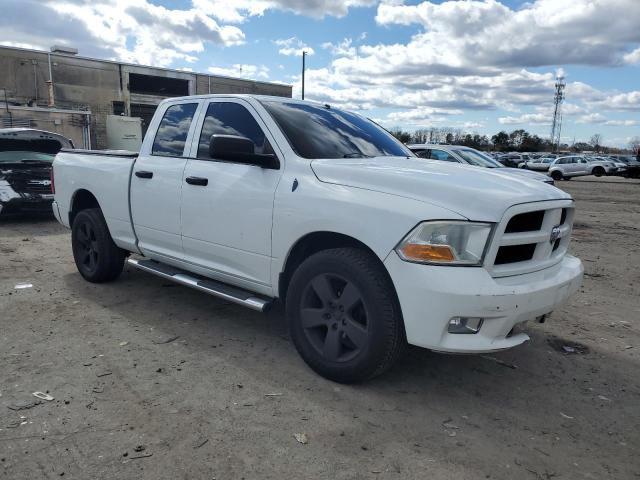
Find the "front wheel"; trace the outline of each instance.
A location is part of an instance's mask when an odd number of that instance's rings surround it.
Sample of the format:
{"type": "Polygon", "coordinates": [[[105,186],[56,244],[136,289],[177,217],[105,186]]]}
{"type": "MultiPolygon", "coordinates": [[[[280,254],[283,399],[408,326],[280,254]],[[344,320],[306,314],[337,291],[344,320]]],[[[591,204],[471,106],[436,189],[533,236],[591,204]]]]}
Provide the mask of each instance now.
{"type": "Polygon", "coordinates": [[[596,177],[598,177],[602,176],[606,173],[603,167],[595,167],[592,172],[596,177]]]}
{"type": "Polygon", "coordinates": [[[291,280],[286,302],[287,315],[291,337],[298,351],[307,364],[315,371],[326,378],[341,383],[352,383],[366,380],[385,372],[397,359],[405,342],[402,317],[392,282],[378,259],[366,251],[353,248],[339,248],[319,252],[311,256],[298,267],[291,280]]]}
{"type": "Polygon", "coordinates": [[[100,209],[95,208],[81,211],[75,216],[72,227],[72,247],[74,259],[79,273],[88,281],[95,283],[100,283],[114,280],[122,273],[126,252],[115,245],[100,209]]]}
{"type": "Polygon", "coordinates": [[[563,174],[559,171],[556,170],[551,173],[551,177],[556,181],[562,180],[563,178],[563,174]]]}

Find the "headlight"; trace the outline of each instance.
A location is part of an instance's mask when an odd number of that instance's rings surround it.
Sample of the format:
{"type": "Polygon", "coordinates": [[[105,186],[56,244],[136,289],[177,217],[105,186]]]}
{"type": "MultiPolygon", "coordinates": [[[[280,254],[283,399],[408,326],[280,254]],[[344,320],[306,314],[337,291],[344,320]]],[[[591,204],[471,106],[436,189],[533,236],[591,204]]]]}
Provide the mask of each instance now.
{"type": "Polygon", "coordinates": [[[433,264],[476,266],[482,263],[487,244],[492,230],[492,224],[460,221],[435,221],[431,222],[423,222],[413,229],[400,243],[396,248],[397,253],[404,261],[433,264]]]}

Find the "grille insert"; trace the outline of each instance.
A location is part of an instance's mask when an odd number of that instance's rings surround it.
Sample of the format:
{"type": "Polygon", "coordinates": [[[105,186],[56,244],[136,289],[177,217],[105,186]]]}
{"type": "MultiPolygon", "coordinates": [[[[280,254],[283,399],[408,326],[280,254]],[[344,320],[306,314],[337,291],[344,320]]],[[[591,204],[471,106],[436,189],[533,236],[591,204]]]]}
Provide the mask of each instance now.
{"type": "Polygon", "coordinates": [[[563,208],[562,211],[561,216],[560,225],[563,225],[564,224],[567,217],[567,208],[563,208]]]}
{"type": "Polygon", "coordinates": [[[531,260],[532,259],[537,245],[534,243],[529,244],[506,246],[501,246],[498,251],[494,264],[499,265],[514,263],[531,260]]]}
{"type": "Polygon", "coordinates": [[[537,231],[541,229],[545,213],[544,209],[539,211],[535,211],[519,214],[510,219],[505,230],[505,233],[517,233],[522,232],[537,231]]]}

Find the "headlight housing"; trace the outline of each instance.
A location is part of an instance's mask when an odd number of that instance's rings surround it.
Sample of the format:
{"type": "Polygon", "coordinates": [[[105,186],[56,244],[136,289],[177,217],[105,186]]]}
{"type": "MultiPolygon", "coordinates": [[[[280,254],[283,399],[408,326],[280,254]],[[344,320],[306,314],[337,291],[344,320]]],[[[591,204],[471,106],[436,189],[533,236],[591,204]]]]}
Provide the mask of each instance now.
{"type": "Polygon", "coordinates": [[[427,221],[419,224],[404,238],[396,248],[396,252],[405,261],[420,263],[442,265],[477,266],[482,264],[492,229],[494,224],[486,223],[459,221],[427,221]]]}

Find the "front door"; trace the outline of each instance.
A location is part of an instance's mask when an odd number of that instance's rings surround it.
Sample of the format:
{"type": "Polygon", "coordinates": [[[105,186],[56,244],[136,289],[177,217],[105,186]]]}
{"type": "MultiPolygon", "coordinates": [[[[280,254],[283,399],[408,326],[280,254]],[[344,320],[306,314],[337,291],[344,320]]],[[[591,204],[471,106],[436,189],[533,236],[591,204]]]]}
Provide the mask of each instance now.
{"type": "Polygon", "coordinates": [[[281,175],[281,169],[267,169],[254,165],[217,159],[210,156],[209,147],[211,136],[215,134],[243,136],[252,140],[256,147],[256,153],[273,153],[273,140],[268,133],[266,127],[249,103],[239,99],[221,99],[209,101],[197,132],[199,141],[194,139],[191,156],[184,171],[182,189],[182,238],[185,260],[208,269],[212,275],[232,283],[269,285],[270,279],[272,217],[275,191],[281,175]]]}
{"type": "Polygon", "coordinates": [[[150,126],[149,132],[157,131],[152,141],[146,139],[140,154],[133,167],[130,190],[131,200],[131,213],[139,247],[145,255],[155,254],[178,259],[182,257],[182,246],[180,234],[180,204],[183,172],[187,161],[185,149],[192,130],[193,121],[198,105],[194,101],[170,105],[165,111],[159,124],[150,126]]]}

